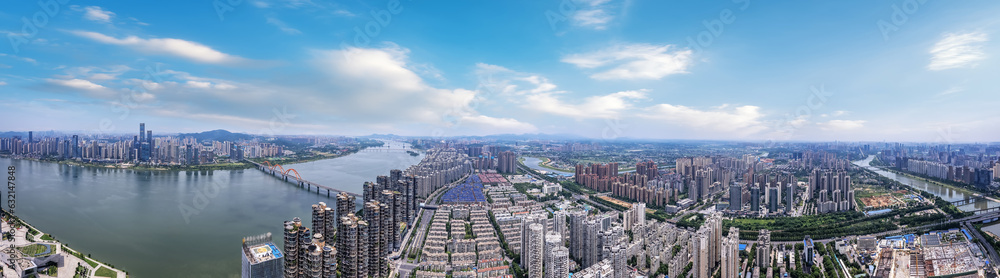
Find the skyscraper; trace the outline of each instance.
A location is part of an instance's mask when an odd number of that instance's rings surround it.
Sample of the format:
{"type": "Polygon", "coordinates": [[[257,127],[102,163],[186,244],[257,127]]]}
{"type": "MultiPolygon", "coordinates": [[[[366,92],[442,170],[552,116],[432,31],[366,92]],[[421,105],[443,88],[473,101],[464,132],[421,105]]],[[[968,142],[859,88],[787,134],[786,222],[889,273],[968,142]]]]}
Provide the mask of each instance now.
{"type": "Polygon", "coordinates": [[[528,239],[526,251],[522,256],[526,256],[527,260],[526,265],[528,273],[528,278],[543,278],[544,269],[543,268],[544,260],[543,256],[544,248],[544,242],[543,238],[544,232],[544,225],[537,223],[533,223],[528,226],[528,233],[527,235],[528,239]]]}
{"type": "Polygon", "coordinates": [[[742,209],[742,186],[738,183],[730,185],[729,192],[729,203],[730,201],[729,210],[732,211],[738,211],[742,209]]]}
{"type": "Polygon", "coordinates": [[[770,253],[770,231],[763,229],[759,231],[757,245],[758,245],[756,258],[757,262],[757,266],[762,272],[771,265],[770,253]]]}
{"type": "Polygon", "coordinates": [[[586,212],[578,210],[570,211],[570,227],[569,231],[570,253],[573,258],[582,262],[584,255],[585,234],[586,234],[584,223],[586,219],[586,212]]]}
{"type": "Polygon", "coordinates": [[[546,278],[569,278],[569,260],[570,262],[569,253],[569,249],[563,246],[559,246],[554,249],[551,255],[552,257],[552,263],[546,267],[546,278]]]}
{"type": "Polygon", "coordinates": [[[778,211],[778,206],[780,202],[780,187],[774,186],[768,188],[767,195],[767,199],[768,213],[774,213],[778,211]]]}
{"type": "Polygon", "coordinates": [[[721,259],[722,260],[721,267],[721,277],[740,277],[739,273],[740,269],[739,244],[739,229],[735,227],[730,227],[728,236],[723,239],[721,259]]]}
{"type": "Polygon", "coordinates": [[[626,253],[625,249],[618,245],[616,245],[611,247],[610,252],[610,257],[614,274],[613,273],[613,278],[629,278],[630,276],[628,272],[626,253]]]}
{"type": "Polygon", "coordinates": [[[517,169],[517,158],[516,154],[510,151],[505,151],[500,153],[499,152],[498,161],[498,167],[497,171],[500,173],[516,173],[517,169]]]}
{"type": "Polygon", "coordinates": [[[263,235],[244,237],[242,245],[242,261],[241,278],[279,278],[284,276],[283,253],[273,244],[271,232],[263,235]]]}
{"type": "Polygon", "coordinates": [[[803,241],[804,246],[803,248],[803,252],[801,256],[802,257],[803,267],[807,269],[814,265],[814,244],[811,238],[807,234],[803,241]]]}
{"type": "Polygon", "coordinates": [[[351,213],[340,215],[337,239],[337,266],[342,278],[364,278],[368,276],[367,268],[370,257],[365,255],[368,254],[368,223],[351,213]]]}
{"type": "Polygon", "coordinates": [[[760,210],[760,190],[759,186],[755,185],[750,187],[750,211],[753,212],[759,212],[760,210]]]}

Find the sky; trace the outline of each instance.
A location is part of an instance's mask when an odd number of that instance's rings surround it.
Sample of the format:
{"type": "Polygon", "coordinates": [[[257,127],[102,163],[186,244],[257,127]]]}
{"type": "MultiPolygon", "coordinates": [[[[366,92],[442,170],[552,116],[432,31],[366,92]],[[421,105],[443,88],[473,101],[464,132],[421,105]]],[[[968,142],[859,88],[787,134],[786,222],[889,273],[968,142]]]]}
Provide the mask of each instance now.
{"type": "Polygon", "coordinates": [[[621,0],[436,1],[405,0],[345,1],[291,0],[131,1],[6,0],[0,8],[0,131],[52,130],[91,133],[133,133],[141,121],[155,133],[194,132],[217,129],[258,134],[291,134],[449,136],[538,133],[575,135],[594,139],[709,139],[714,140],[1000,142],[999,45],[993,42],[1000,29],[1000,2],[901,0],[853,1],[655,1],[621,0]]]}

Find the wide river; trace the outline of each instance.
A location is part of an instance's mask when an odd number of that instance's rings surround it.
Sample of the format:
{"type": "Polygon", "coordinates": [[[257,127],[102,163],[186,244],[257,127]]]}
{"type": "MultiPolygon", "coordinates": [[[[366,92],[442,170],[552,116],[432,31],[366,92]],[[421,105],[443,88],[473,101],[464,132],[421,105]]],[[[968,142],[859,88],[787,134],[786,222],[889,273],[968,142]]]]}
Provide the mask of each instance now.
{"type": "MultiPolygon", "coordinates": [[[[297,216],[310,226],[311,204],[323,202],[333,205],[334,199],[292,185],[255,169],[202,172],[163,172],[108,169],[4,158],[0,158],[0,166],[16,166],[16,215],[73,248],[127,271],[134,277],[240,277],[241,237],[271,232],[277,245],[282,246],[282,222],[297,216]]],[[[374,181],[377,175],[388,175],[390,169],[404,169],[419,162],[424,155],[412,156],[402,151],[374,151],[370,149],[343,157],[285,166],[297,170],[304,179],[343,190],[360,193],[364,181],[374,181]]],[[[397,149],[407,144],[392,142],[391,146],[397,149]]]]}
{"type": "MultiPolygon", "coordinates": [[[[922,179],[909,177],[904,175],[899,175],[892,172],[882,170],[876,167],[870,166],[871,161],[874,159],[874,156],[870,156],[864,160],[854,161],[853,164],[869,169],[881,175],[940,197],[945,200],[951,202],[975,198],[973,195],[976,193],[966,189],[940,185],[936,183],[928,182],[922,179]]],[[[974,203],[957,207],[964,211],[978,210],[1000,206],[1000,203],[995,202],[984,198],[979,198],[974,203]]]]}

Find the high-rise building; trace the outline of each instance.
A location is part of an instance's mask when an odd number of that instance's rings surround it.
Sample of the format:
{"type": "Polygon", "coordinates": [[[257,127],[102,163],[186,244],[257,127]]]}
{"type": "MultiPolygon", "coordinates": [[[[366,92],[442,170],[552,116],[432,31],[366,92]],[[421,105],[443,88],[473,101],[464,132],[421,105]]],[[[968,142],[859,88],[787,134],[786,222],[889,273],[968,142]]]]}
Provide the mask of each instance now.
{"type": "Polygon", "coordinates": [[[739,274],[740,270],[739,243],[739,229],[735,227],[730,227],[728,235],[724,238],[722,243],[721,266],[721,277],[741,277],[739,274]]]}
{"type": "Polygon", "coordinates": [[[742,187],[740,183],[736,183],[729,186],[729,211],[738,211],[742,210],[742,187]]]}
{"type": "Polygon", "coordinates": [[[634,203],[629,209],[624,212],[624,224],[626,230],[632,230],[633,227],[637,225],[645,225],[646,211],[645,209],[646,205],[645,203],[634,203]]]}
{"type": "Polygon", "coordinates": [[[528,274],[528,278],[543,278],[544,268],[543,270],[544,258],[544,242],[543,238],[544,232],[544,225],[537,223],[529,224],[527,237],[528,237],[526,252],[521,256],[527,256],[527,263],[526,265],[528,274]]]}
{"type": "Polygon", "coordinates": [[[356,198],[352,195],[345,192],[340,192],[337,196],[336,207],[336,211],[338,223],[338,228],[340,224],[339,222],[343,216],[356,212],[356,198]]]}
{"type": "Polygon", "coordinates": [[[755,185],[750,187],[750,211],[753,212],[759,212],[760,210],[760,190],[759,186],[755,185]]]}
{"type": "Polygon", "coordinates": [[[241,278],[279,278],[284,277],[283,253],[273,244],[271,232],[263,235],[244,237],[242,245],[242,261],[241,278]]]}
{"type": "Polygon", "coordinates": [[[618,245],[610,247],[610,260],[612,264],[613,274],[612,278],[629,278],[630,276],[628,272],[626,250],[622,247],[618,245]]]}
{"type": "Polygon", "coordinates": [[[599,233],[602,231],[600,222],[596,220],[588,219],[584,221],[583,225],[584,234],[583,232],[584,240],[583,249],[582,268],[586,268],[598,263],[601,259],[601,247],[599,243],[599,233]]]}
{"type": "Polygon", "coordinates": [[[801,256],[802,257],[803,267],[807,269],[811,268],[814,264],[814,244],[811,238],[807,234],[803,241],[804,248],[803,246],[803,252],[801,256]]]}
{"type": "Polygon", "coordinates": [[[558,232],[554,231],[550,231],[545,234],[544,251],[544,262],[545,278],[553,278],[553,274],[552,269],[555,264],[555,259],[556,259],[554,255],[557,248],[565,248],[562,240],[562,236],[558,232]]]}
{"type": "Polygon", "coordinates": [[[546,278],[568,278],[569,276],[570,259],[569,256],[569,249],[563,246],[559,246],[554,249],[551,254],[552,258],[552,263],[546,266],[546,278]]]}
{"type": "Polygon", "coordinates": [[[795,202],[794,204],[796,193],[796,185],[794,181],[792,182],[787,182],[785,188],[783,196],[785,200],[785,209],[787,213],[791,212],[795,206],[795,202]]]}
{"type": "Polygon", "coordinates": [[[367,268],[369,264],[368,247],[369,240],[368,231],[369,226],[367,222],[357,217],[352,213],[348,213],[340,216],[337,238],[337,265],[340,273],[340,277],[347,278],[364,278],[368,277],[368,273],[367,268]]]}
{"type": "Polygon", "coordinates": [[[500,173],[505,173],[509,174],[516,173],[517,169],[517,158],[516,154],[510,151],[505,151],[500,153],[499,152],[498,161],[498,167],[497,171],[500,173]]]}
{"type": "Polygon", "coordinates": [[[694,247],[690,250],[694,250],[693,254],[693,268],[690,270],[694,278],[709,278],[711,273],[711,265],[712,258],[709,251],[712,237],[710,230],[707,226],[702,226],[695,235],[690,239],[694,247]]]}
{"type": "Polygon", "coordinates": [[[334,248],[326,244],[323,234],[317,233],[311,233],[310,229],[302,225],[300,219],[296,217],[291,221],[285,221],[285,227],[284,238],[285,242],[284,275],[285,278],[319,278],[328,277],[334,273],[337,265],[334,259],[334,248]]]}
{"type": "Polygon", "coordinates": [[[772,186],[767,188],[767,201],[768,213],[774,213],[778,211],[779,205],[781,200],[780,195],[780,187],[776,186],[772,186]]]}
{"type": "Polygon", "coordinates": [[[316,234],[317,233],[322,235],[328,239],[333,239],[335,234],[335,228],[337,227],[335,211],[332,207],[328,207],[324,202],[320,202],[317,204],[312,205],[312,233],[316,234]]]}
{"type": "Polygon", "coordinates": [[[586,212],[579,210],[575,210],[570,212],[569,216],[570,218],[569,240],[570,244],[569,248],[571,256],[572,257],[582,262],[584,255],[585,235],[586,233],[584,223],[587,218],[586,212]]]}
{"type": "Polygon", "coordinates": [[[759,231],[757,245],[757,253],[756,257],[758,270],[759,268],[762,273],[766,269],[771,266],[770,251],[770,231],[763,229],[759,231]]]}
{"type": "Polygon", "coordinates": [[[363,254],[368,257],[367,275],[370,277],[387,277],[389,273],[387,258],[390,244],[388,240],[388,229],[391,229],[391,223],[387,211],[386,205],[374,200],[365,203],[363,212],[365,221],[369,224],[368,229],[368,244],[367,248],[368,252],[363,254]]]}

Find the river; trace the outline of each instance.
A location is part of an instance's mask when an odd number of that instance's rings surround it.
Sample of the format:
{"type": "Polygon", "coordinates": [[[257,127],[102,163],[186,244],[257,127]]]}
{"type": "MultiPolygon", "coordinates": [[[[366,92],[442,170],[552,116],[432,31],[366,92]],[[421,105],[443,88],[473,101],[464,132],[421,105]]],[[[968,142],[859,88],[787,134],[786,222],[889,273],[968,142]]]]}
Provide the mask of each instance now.
{"type": "Polygon", "coordinates": [[[573,176],[574,174],[573,172],[569,172],[551,169],[543,167],[539,164],[543,161],[541,159],[533,157],[524,157],[524,164],[528,167],[537,171],[543,171],[547,173],[552,173],[559,174],[565,176],[573,176]]]}
{"type": "MultiPolygon", "coordinates": [[[[864,167],[881,175],[918,189],[928,192],[945,200],[951,202],[969,199],[974,199],[975,192],[965,189],[948,186],[944,186],[917,178],[913,178],[903,175],[899,175],[893,172],[885,171],[870,165],[871,161],[875,158],[871,155],[865,159],[851,162],[858,166],[864,167]]],[[[978,210],[1000,206],[1000,203],[983,198],[979,198],[973,203],[957,207],[961,210],[966,211],[978,210]]]]}
{"type": "MultiPolygon", "coordinates": [[[[16,215],[73,248],[127,271],[134,277],[240,277],[241,240],[243,236],[271,233],[277,245],[282,246],[282,222],[296,217],[302,218],[304,223],[310,223],[311,204],[323,201],[333,205],[335,199],[294,186],[255,169],[202,172],[164,172],[95,168],[26,160],[0,158],[0,166],[16,166],[16,215]]],[[[403,151],[362,152],[342,157],[286,166],[296,169],[304,179],[343,190],[360,193],[364,181],[374,181],[377,175],[388,175],[390,169],[404,169],[420,161],[424,155],[412,156],[403,151]]],[[[404,143],[389,142],[400,147],[404,143]]]]}

